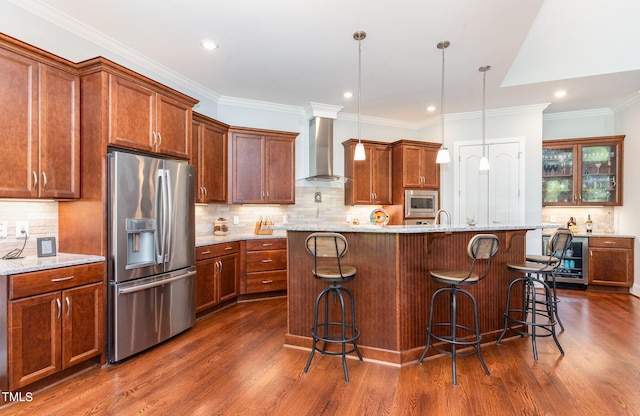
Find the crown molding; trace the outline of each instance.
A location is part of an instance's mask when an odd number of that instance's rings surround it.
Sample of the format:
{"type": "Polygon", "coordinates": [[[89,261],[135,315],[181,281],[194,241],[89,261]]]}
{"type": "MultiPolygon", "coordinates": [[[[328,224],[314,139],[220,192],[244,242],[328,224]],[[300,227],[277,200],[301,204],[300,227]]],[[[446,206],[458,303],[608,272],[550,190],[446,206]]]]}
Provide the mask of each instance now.
{"type": "MultiPolygon", "coordinates": [[[[523,106],[502,108],[494,109],[485,111],[485,115],[489,117],[494,117],[514,115],[537,113],[541,114],[551,103],[543,103],[541,104],[536,104],[523,106]]],[[[477,118],[482,116],[482,111],[475,111],[471,112],[444,114],[445,120],[451,121],[477,118]]]]}
{"type": "Polygon", "coordinates": [[[613,113],[616,113],[625,110],[630,107],[639,102],[640,102],[640,91],[637,91],[612,108],[613,113]]]}
{"type": "Polygon", "coordinates": [[[218,105],[234,106],[243,108],[279,112],[306,116],[306,112],[304,108],[299,106],[294,106],[274,103],[262,101],[246,99],[228,96],[219,96],[218,105]]]}
{"type": "Polygon", "coordinates": [[[543,120],[546,121],[567,120],[572,119],[593,117],[610,116],[613,114],[612,110],[608,108],[598,108],[600,109],[595,109],[575,111],[560,112],[556,113],[546,114],[543,115],[543,120]]]}

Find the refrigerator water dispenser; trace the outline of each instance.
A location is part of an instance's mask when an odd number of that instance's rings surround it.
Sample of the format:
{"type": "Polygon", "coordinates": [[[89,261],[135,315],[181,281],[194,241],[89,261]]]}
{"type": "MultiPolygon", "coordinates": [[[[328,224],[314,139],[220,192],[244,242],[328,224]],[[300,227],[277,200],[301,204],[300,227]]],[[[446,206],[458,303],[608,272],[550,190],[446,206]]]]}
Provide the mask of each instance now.
{"type": "Polygon", "coordinates": [[[156,256],[156,238],[157,222],[155,218],[146,218],[138,219],[126,218],[127,245],[127,260],[126,269],[131,269],[150,265],[155,263],[156,256]]]}

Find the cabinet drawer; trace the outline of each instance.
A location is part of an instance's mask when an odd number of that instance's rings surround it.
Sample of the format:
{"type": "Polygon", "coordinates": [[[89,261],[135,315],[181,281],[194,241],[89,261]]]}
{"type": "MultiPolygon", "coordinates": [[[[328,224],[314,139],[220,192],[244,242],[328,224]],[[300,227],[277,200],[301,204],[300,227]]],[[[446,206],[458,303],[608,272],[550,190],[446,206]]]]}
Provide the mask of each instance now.
{"type": "Polygon", "coordinates": [[[240,242],[236,241],[232,242],[213,244],[199,247],[196,247],[196,261],[208,259],[221,256],[227,254],[234,253],[238,253],[240,248],[240,242]]]}
{"type": "Polygon", "coordinates": [[[262,251],[246,252],[246,273],[262,271],[286,269],[287,267],[287,259],[286,250],[266,250],[262,251]]]}
{"type": "Polygon", "coordinates": [[[246,240],[246,250],[248,251],[271,250],[286,249],[286,238],[280,238],[276,239],[268,239],[246,240]]]}
{"type": "Polygon", "coordinates": [[[589,247],[612,248],[625,249],[633,249],[633,239],[629,238],[602,237],[589,237],[589,247]]]}
{"type": "Polygon", "coordinates": [[[256,293],[283,290],[287,289],[287,270],[277,270],[279,271],[274,271],[250,273],[247,274],[247,293],[256,293]]]}
{"type": "Polygon", "coordinates": [[[43,271],[12,275],[10,285],[10,299],[14,299],[46,293],[92,283],[102,282],[105,277],[105,264],[101,262],[82,265],[52,269],[43,271]]]}

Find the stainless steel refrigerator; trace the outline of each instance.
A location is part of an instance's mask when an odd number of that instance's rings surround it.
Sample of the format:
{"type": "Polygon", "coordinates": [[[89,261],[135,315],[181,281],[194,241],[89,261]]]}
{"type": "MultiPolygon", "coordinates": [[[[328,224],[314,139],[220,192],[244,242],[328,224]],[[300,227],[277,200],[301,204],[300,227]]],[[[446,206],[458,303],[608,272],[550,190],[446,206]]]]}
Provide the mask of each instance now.
{"type": "Polygon", "coordinates": [[[109,362],[116,362],[155,345],[193,326],[195,321],[195,240],[194,167],[183,161],[163,159],[120,151],[109,151],[109,158],[109,275],[109,333],[109,362]]]}

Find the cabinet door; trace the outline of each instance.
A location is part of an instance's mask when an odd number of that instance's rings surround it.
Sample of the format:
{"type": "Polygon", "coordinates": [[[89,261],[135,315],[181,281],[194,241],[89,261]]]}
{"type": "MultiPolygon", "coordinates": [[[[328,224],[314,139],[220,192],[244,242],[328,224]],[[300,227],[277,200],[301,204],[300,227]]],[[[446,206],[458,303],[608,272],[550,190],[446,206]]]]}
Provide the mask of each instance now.
{"type": "Polygon", "coordinates": [[[372,180],[372,162],[371,147],[365,144],[366,158],[365,160],[357,160],[349,161],[346,163],[352,163],[353,169],[352,185],[353,193],[353,204],[371,204],[373,199],[372,180]]]}
{"type": "Polygon", "coordinates": [[[421,164],[421,148],[417,146],[404,145],[402,151],[402,169],[403,187],[412,187],[417,188],[422,186],[422,173],[420,168],[421,164]]]}
{"type": "Polygon", "coordinates": [[[265,198],[266,202],[273,203],[291,204],[295,203],[295,165],[294,161],[295,153],[295,144],[294,140],[288,139],[282,139],[275,137],[265,137],[265,144],[265,198]]]}
{"type": "Polygon", "coordinates": [[[104,318],[103,307],[103,286],[101,282],[62,291],[62,302],[63,330],[62,369],[67,368],[93,357],[100,355],[103,351],[104,318]]]}
{"type": "Polygon", "coordinates": [[[217,258],[214,258],[209,260],[198,262],[196,264],[196,314],[218,304],[218,296],[216,284],[216,274],[218,266],[217,258]]]}
{"type": "Polygon", "coordinates": [[[61,321],[62,309],[60,291],[43,295],[35,296],[9,302],[8,314],[9,326],[8,360],[9,364],[9,390],[14,390],[58,372],[61,368],[61,321]]]}
{"type": "Polygon", "coordinates": [[[422,186],[425,188],[434,189],[439,188],[440,180],[439,179],[440,169],[436,161],[438,149],[434,149],[422,148],[420,152],[420,172],[422,176],[422,186]]]}
{"type": "Polygon", "coordinates": [[[109,143],[128,148],[150,152],[154,150],[155,138],[155,123],[156,93],[142,86],[110,74],[110,116],[109,143]]]}
{"type": "Polygon", "coordinates": [[[80,137],[79,132],[80,122],[79,106],[80,102],[79,77],[69,73],[54,69],[45,65],[41,65],[40,76],[40,136],[39,140],[40,162],[39,196],[46,198],[80,198],[80,137]]]}
{"type": "Polygon", "coordinates": [[[589,283],[598,285],[617,286],[630,287],[632,284],[633,274],[632,270],[633,264],[633,254],[632,250],[623,249],[593,248],[589,247],[589,264],[588,262],[589,283]]]}
{"type": "Polygon", "coordinates": [[[377,146],[372,148],[370,153],[372,170],[371,175],[372,184],[371,187],[373,195],[373,202],[377,204],[391,204],[391,150],[386,147],[379,147],[377,146]]]}
{"type": "Polygon", "coordinates": [[[218,258],[219,301],[222,302],[235,297],[238,295],[239,278],[238,280],[239,258],[238,254],[231,254],[218,258]]]}
{"type": "Polygon", "coordinates": [[[233,182],[233,194],[232,203],[258,203],[262,202],[263,189],[262,180],[262,174],[263,170],[262,166],[264,158],[263,147],[263,139],[261,135],[241,134],[234,133],[232,140],[233,152],[232,156],[233,170],[232,174],[233,182]]]}
{"type": "Polygon", "coordinates": [[[621,142],[603,142],[590,146],[581,146],[580,150],[581,156],[581,205],[621,205],[622,192],[620,192],[621,186],[621,171],[619,165],[620,158],[619,158],[621,142]]]}
{"type": "Polygon", "coordinates": [[[38,133],[38,62],[5,50],[0,50],[0,123],[0,131],[2,135],[2,152],[0,152],[0,197],[29,198],[37,195],[37,191],[33,185],[39,174],[37,149],[38,133]]]}
{"type": "Polygon", "coordinates": [[[226,133],[218,129],[212,127],[206,124],[202,124],[199,148],[200,158],[199,166],[202,171],[202,184],[206,196],[202,202],[218,202],[225,203],[227,199],[227,138],[226,133]]]}
{"type": "Polygon", "coordinates": [[[544,206],[563,205],[573,205],[578,202],[578,196],[579,192],[577,188],[576,171],[579,164],[576,157],[576,147],[560,144],[556,145],[545,145],[542,156],[543,161],[542,198],[544,206]]]}
{"type": "Polygon", "coordinates": [[[156,138],[156,145],[155,150],[160,153],[167,155],[183,158],[189,158],[191,151],[191,144],[190,146],[191,135],[192,111],[190,107],[180,102],[158,94],[156,97],[156,124],[155,128],[156,138]]]}

